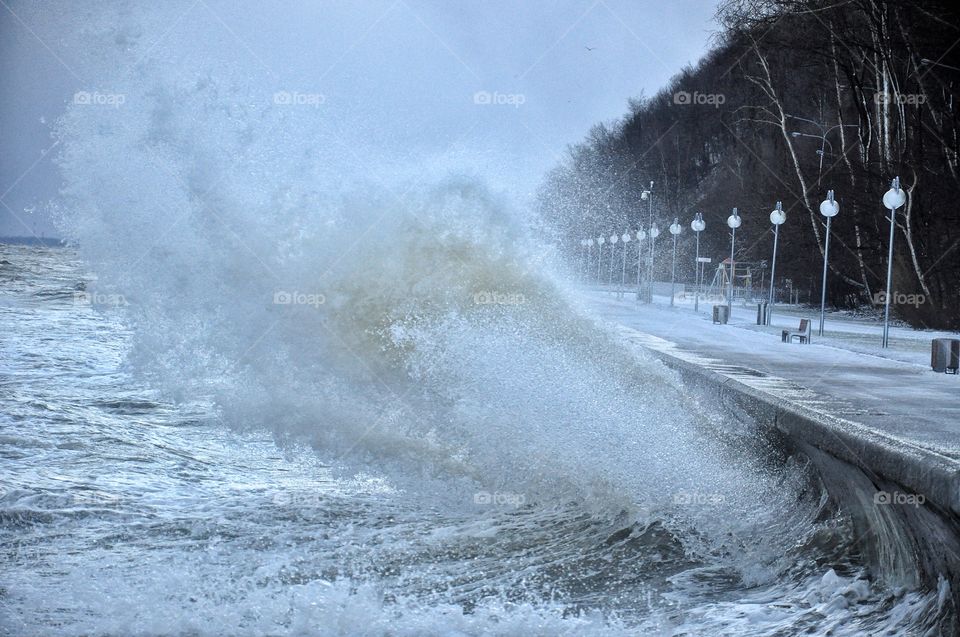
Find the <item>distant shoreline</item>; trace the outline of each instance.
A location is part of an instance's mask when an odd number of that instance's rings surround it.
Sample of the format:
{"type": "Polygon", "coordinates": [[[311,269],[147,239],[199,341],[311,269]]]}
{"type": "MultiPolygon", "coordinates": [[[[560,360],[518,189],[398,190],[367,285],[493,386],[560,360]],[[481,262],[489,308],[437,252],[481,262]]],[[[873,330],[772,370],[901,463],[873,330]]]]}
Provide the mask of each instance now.
{"type": "Polygon", "coordinates": [[[66,245],[65,240],[58,238],[41,238],[30,236],[13,236],[9,237],[0,237],[0,244],[15,245],[62,247],[66,245]]]}

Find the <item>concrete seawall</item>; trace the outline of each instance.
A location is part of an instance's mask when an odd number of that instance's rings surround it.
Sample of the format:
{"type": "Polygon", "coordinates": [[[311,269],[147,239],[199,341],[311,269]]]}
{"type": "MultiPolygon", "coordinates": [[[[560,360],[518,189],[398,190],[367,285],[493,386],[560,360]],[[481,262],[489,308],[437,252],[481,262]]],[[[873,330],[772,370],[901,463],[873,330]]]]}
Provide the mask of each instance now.
{"type": "Polygon", "coordinates": [[[909,441],[890,436],[855,421],[807,406],[800,400],[791,400],[790,382],[754,370],[725,364],[677,349],[672,343],[622,326],[619,330],[627,340],[639,344],[681,375],[685,383],[715,397],[717,403],[735,414],[745,414],[759,426],[783,434],[799,447],[811,446],[856,467],[877,484],[892,482],[911,492],[924,495],[925,499],[952,517],[960,519],[960,459],[948,456],[909,441]]]}

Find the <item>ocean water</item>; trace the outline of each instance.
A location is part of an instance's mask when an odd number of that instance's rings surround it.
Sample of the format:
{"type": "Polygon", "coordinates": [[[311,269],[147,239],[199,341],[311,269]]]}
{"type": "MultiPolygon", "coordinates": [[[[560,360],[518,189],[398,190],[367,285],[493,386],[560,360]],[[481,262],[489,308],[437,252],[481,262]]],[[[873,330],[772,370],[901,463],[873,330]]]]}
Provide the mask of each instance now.
{"type": "MultiPolygon", "coordinates": [[[[549,230],[501,187],[512,162],[462,150],[386,152],[380,123],[405,124],[399,108],[372,109],[379,94],[331,93],[323,108],[298,108],[275,96],[312,87],[319,63],[309,55],[291,56],[278,79],[255,64],[238,64],[236,35],[189,12],[191,2],[24,2],[18,12],[65,50],[97,99],[72,100],[52,125],[63,188],[53,210],[68,249],[0,246],[0,635],[650,635],[949,634],[956,609],[947,573],[925,573],[908,558],[892,570],[870,556],[910,553],[899,534],[871,538],[806,457],[788,455],[747,422],[722,413],[658,361],[624,343],[585,312],[549,246],[549,230]]],[[[229,19],[254,21],[261,51],[303,49],[266,4],[250,3],[229,19]]],[[[312,18],[334,37],[339,26],[312,18]]],[[[323,10],[350,14],[354,3],[323,10]]]]}
{"type": "MultiPolygon", "coordinates": [[[[531,283],[494,303],[481,296],[431,318],[368,329],[396,349],[371,357],[369,378],[349,364],[341,385],[329,383],[332,366],[315,374],[346,395],[322,409],[310,398],[293,414],[285,388],[263,388],[222,373],[191,395],[174,396],[133,367],[137,338],[130,325],[136,299],[102,291],[74,249],[1,246],[0,253],[2,344],[0,439],[1,631],[9,635],[461,635],[652,634],[656,635],[935,634],[951,619],[948,586],[916,591],[885,582],[860,561],[856,535],[802,460],[777,458],[744,428],[701,406],[669,372],[637,352],[617,352],[613,338],[583,317],[550,326],[539,318],[559,310],[578,315],[557,287],[540,297],[531,283]],[[371,421],[372,397],[384,396],[380,421],[371,421]],[[226,403],[232,396],[242,403],[243,420],[226,403]]],[[[299,307],[280,320],[298,335],[299,307]]],[[[333,290],[323,304],[302,311],[332,313],[333,290]]],[[[183,374],[182,385],[199,387],[200,382],[183,374]]]]}

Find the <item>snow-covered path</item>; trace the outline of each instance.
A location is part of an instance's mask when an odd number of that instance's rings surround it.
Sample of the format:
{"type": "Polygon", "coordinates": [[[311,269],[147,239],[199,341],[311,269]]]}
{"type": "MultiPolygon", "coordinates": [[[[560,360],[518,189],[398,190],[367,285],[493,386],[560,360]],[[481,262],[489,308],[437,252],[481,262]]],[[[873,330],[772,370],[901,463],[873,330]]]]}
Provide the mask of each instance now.
{"type": "Polygon", "coordinates": [[[582,289],[583,304],[602,319],[624,326],[644,346],[750,380],[750,384],[808,407],[866,425],[885,434],[918,444],[945,455],[960,458],[960,376],[934,373],[929,366],[930,339],[952,334],[896,328],[891,330],[891,349],[879,349],[880,327],[864,320],[827,316],[825,337],[816,337],[817,312],[780,306],[771,326],[756,326],[756,306],[735,307],[729,325],[714,325],[710,318],[712,303],[701,301],[699,314],[694,312],[692,303],[669,307],[669,298],[656,296],[654,305],[638,304],[631,293],[620,299],[609,291],[582,289]],[[780,331],[787,327],[797,329],[801,315],[814,321],[812,345],[781,343],[780,331]]]}

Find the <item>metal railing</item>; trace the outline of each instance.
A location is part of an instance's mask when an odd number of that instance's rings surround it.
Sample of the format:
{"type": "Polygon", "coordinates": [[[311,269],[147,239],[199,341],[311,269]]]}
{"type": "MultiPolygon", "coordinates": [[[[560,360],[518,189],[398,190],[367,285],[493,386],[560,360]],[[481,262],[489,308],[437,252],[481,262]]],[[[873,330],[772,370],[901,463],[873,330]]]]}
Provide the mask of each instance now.
{"type": "MultiPolygon", "coordinates": [[[[769,297],[769,286],[738,286],[733,288],[733,303],[748,304],[766,302],[769,297]]],[[[610,282],[606,281],[601,282],[591,281],[586,284],[590,289],[628,295],[636,295],[638,290],[635,282],[628,281],[625,286],[619,281],[610,282]]],[[[704,284],[699,287],[700,301],[708,303],[726,303],[729,289],[725,287],[721,289],[714,285],[704,284]]],[[[798,304],[803,300],[809,303],[809,293],[802,293],[800,289],[776,288],[776,305],[798,304]]],[[[641,287],[643,292],[647,294],[650,286],[654,297],[670,297],[671,281],[654,281],[651,286],[644,283],[641,287]]],[[[698,285],[677,282],[675,286],[675,298],[692,298],[698,293],[698,285]]]]}

